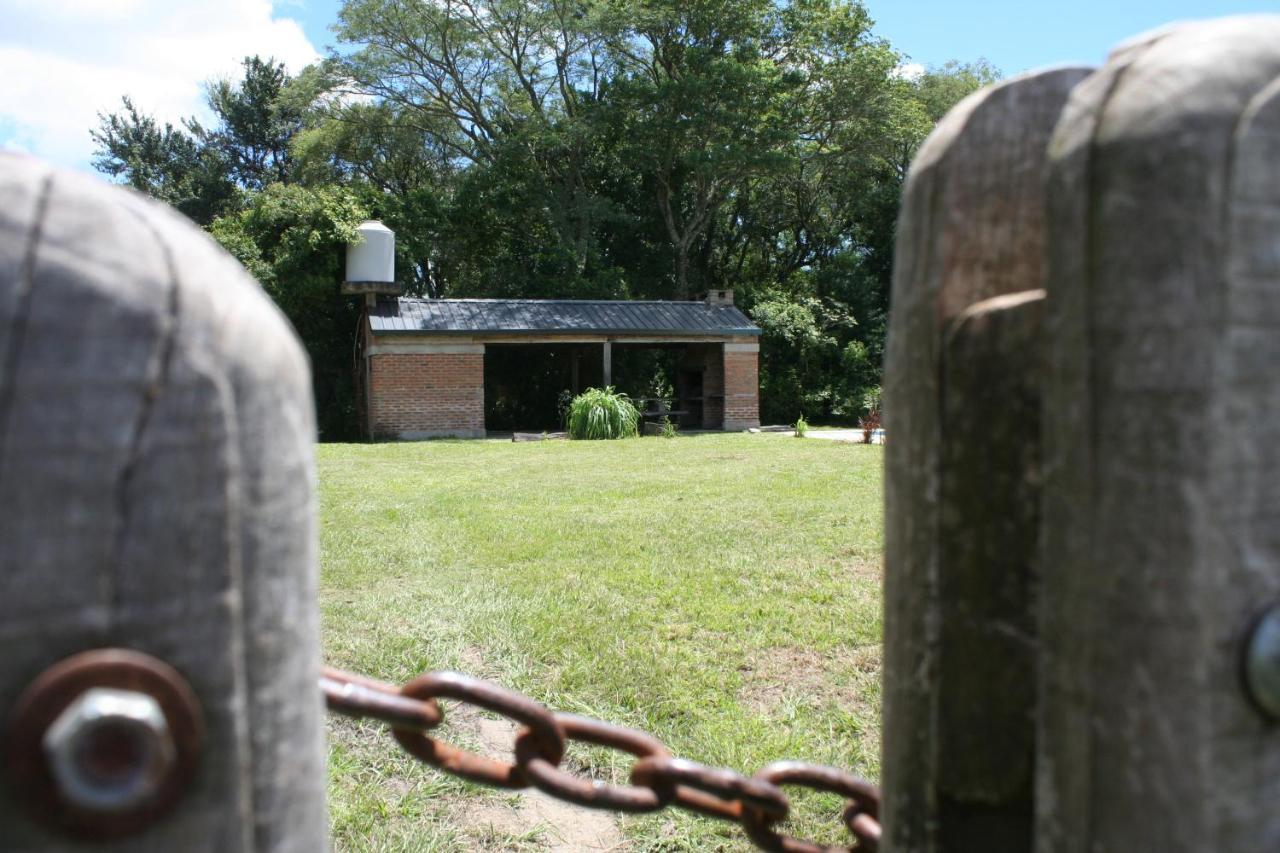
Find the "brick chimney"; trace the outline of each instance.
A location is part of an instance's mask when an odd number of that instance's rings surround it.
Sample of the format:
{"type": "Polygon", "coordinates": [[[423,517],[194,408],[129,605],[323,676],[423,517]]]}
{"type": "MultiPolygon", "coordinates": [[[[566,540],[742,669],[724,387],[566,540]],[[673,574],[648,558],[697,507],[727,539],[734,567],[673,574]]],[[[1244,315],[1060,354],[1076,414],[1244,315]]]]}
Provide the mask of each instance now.
{"type": "Polygon", "coordinates": [[[732,306],[734,303],[734,291],[730,289],[712,290],[708,291],[705,297],[705,303],[712,305],[727,305],[732,306]]]}

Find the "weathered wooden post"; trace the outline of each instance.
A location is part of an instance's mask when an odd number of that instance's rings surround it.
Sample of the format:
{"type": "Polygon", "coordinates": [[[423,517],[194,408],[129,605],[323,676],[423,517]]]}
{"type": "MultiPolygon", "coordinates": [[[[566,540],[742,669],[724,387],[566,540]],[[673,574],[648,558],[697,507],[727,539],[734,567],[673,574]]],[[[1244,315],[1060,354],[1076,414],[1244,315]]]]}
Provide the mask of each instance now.
{"type": "Polygon", "coordinates": [[[899,228],[886,381],[886,607],[883,776],[885,849],[892,851],[1027,851],[1031,845],[1034,776],[1035,598],[1044,215],[1047,143],[1070,91],[1089,72],[1081,68],[1061,68],[1015,79],[968,98],[944,119],[919,152],[908,180],[899,228]]]}
{"type": "Polygon", "coordinates": [[[0,399],[0,745],[6,774],[0,788],[0,846],[7,850],[313,851],[327,848],[319,694],[312,447],[314,428],[307,364],[286,323],[243,270],[188,221],[137,195],[48,169],[25,157],[0,155],[0,399]]]}
{"type": "Polygon", "coordinates": [[[1125,45],[1073,95],[1051,149],[1048,329],[1050,346],[1046,381],[1041,723],[1039,739],[1038,846],[1040,853],[1117,853],[1144,850],[1238,853],[1280,850],[1280,727],[1251,705],[1241,685],[1241,653],[1249,627],[1263,609],[1280,601],[1280,88],[1280,15],[1191,24],[1159,31],[1125,45]]]}
{"type": "Polygon", "coordinates": [[[997,123],[1021,131],[1023,146],[985,142],[980,117],[999,87],[960,106],[923,149],[909,182],[899,241],[888,374],[885,758],[885,846],[888,851],[995,849],[1090,853],[1148,850],[1234,852],[1280,850],[1280,409],[1280,16],[1172,26],[1129,41],[1072,92],[1047,149],[1041,147],[1068,85],[1050,110],[1021,110],[997,123]]]}

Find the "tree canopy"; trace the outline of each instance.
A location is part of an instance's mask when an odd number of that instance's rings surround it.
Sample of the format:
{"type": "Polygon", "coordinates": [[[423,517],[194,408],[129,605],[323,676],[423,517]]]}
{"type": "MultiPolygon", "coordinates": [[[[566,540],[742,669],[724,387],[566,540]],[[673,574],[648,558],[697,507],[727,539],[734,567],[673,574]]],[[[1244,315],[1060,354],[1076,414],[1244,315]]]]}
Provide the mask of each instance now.
{"type": "Polygon", "coordinates": [[[336,296],[342,246],[360,216],[378,216],[397,232],[397,274],[410,293],[438,296],[685,299],[715,288],[733,288],[739,304],[764,330],[761,365],[762,417],[768,421],[856,416],[880,371],[896,213],[907,164],[933,125],[956,101],[999,76],[987,63],[955,64],[904,75],[905,58],[874,33],[866,8],[852,0],[346,0],[335,32],[347,48],[292,78],[272,59],[245,58],[241,79],[211,82],[206,95],[215,122],[160,126],[127,99],[94,130],[98,169],[174,205],[202,224],[249,266],[298,327],[314,359],[324,437],[351,436],[350,345],[357,310],[336,296]]]}

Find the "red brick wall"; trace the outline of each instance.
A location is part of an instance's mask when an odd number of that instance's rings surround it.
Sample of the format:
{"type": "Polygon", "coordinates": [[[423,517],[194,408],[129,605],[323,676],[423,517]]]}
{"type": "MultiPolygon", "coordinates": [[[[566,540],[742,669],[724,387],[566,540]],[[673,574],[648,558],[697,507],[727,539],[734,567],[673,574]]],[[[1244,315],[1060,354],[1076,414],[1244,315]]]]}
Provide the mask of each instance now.
{"type": "Polygon", "coordinates": [[[469,437],[484,436],[484,353],[430,353],[396,354],[385,353],[370,355],[369,404],[372,434],[376,438],[420,438],[451,435],[469,437]]]}
{"type": "Polygon", "coordinates": [[[759,405],[758,352],[727,349],[724,353],[724,430],[741,430],[759,426],[759,405]]]}

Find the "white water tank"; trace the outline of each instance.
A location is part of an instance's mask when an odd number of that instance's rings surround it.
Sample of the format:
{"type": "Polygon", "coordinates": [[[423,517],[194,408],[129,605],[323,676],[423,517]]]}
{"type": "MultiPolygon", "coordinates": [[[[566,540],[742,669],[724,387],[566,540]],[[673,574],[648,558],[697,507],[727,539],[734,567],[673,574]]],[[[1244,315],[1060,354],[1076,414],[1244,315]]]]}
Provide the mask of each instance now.
{"type": "Polygon", "coordinates": [[[361,223],[357,228],[360,240],[347,246],[345,281],[343,287],[343,293],[398,293],[399,289],[395,285],[395,233],[380,221],[370,220],[361,223]]]}

